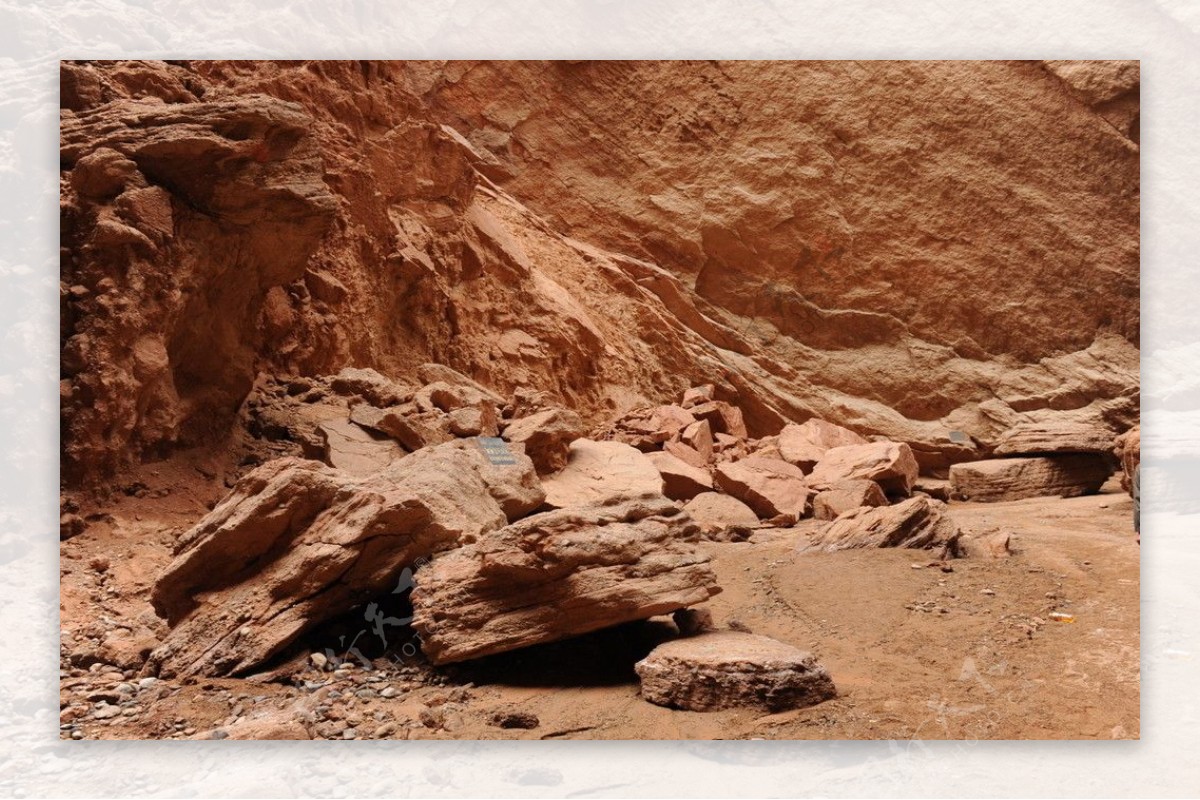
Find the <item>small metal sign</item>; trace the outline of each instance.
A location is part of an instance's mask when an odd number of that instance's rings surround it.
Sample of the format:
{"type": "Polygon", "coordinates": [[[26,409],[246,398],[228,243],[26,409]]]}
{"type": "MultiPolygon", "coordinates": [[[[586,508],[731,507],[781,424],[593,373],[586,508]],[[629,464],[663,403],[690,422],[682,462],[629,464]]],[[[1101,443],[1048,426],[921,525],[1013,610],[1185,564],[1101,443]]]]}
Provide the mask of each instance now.
{"type": "Polygon", "coordinates": [[[490,464],[499,466],[514,465],[518,463],[507,442],[497,437],[478,437],[478,443],[490,464]]]}

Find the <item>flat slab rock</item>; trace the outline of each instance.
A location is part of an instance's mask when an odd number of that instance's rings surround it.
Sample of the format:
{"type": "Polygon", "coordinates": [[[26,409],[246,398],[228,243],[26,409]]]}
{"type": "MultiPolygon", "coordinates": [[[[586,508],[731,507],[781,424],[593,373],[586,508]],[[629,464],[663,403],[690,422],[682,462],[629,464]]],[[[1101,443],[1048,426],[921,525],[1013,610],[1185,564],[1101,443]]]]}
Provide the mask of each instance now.
{"type": "Polygon", "coordinates": [[[369,478],[359,478],[310,460],[287,458],[270,461],[241,478],[227,497],[178,540],[175,557],[152,588],[151,602],[171,628],[161,645],[151,653],[145,671],[165,676],[244,674],[264,663],[310,628],[396,586],[403,569],[421,557],[474,540],[539,507],[544,496],[530,460],[518,451],[511,466],[492,466],[475,442],[457,441],[417,451],[369,478]]]}
{"type": "Polygon", "coordinates": [[[569,445],[567,465],[559,472],[542,480],[546,495],[545,504],[551,508],[564,508],[610,502],[648,495],[661,495],[664,489],[662,476],[644,454],[632,446],[620,442],[577,439],[569,445]]]}
{"type": "Polygon", "coordinates": [[[896,505],[857,509],[843,514],[810,537],[807,549],[830,551],[864,548],[893,547],[916,549],[937,550],[941,557],[959,556],[960,528],[946,514],[946,504],[923,496],[917,496],[896,505]]]}
{"type": "Polygon", "coordinates": [[[707,557],[695,548],[700,528],[672,502],[660,496],[627,501],[611,505],[564,509],[538,514],[480,537],[478,541],[441,555],[416,572],[412,600],[414,613],[413,626],[421,636],[423,653],[435,664],[456,662],[554,641],[627,622],[672,612],[704,601],[720,591],[707,557]]]}
{"type": "Polygon", "coordinates": [[[1043,496],[1073,497],[1097,492],[1112,473],[1112,468],[1105,456],[1090,454],[1064,454],[1052,456],[992,459],[953,465],[950,469],[951,496],[955,499],[982,502],[1008,501],[1043,496]]]}
{"type": "Polygon", "coordinates": [[[1024,421],[1014,426],[999,437],[994,450],[994,455],[1033,455],[1055,453],[1108,453],[1112,451],[1115,432],[1104,424],[1070,420],[1049,420],[1045,421],[1024,421]]]}
{"type": "Polygon", "coordinates": [[[822,520],[833,520],[843,513],[863,507],[877,507],[887,505],[887,499],[879,485],[873,481],[865,480],[846,480],[834,484],[829,488],[817,494],[813,501],[813,517],[822,520]]]}
{"type": "Polygon", "coordinates": [[[705,711],[749,707],[775,712],[814,705],[837,696],[837,689],[827,672],[812,655],[792,646],[764,636],[739,632],[721,631],[670,641],[659,646],[635,665],[644,699],[657,705],[693,711],[705,711]]]}

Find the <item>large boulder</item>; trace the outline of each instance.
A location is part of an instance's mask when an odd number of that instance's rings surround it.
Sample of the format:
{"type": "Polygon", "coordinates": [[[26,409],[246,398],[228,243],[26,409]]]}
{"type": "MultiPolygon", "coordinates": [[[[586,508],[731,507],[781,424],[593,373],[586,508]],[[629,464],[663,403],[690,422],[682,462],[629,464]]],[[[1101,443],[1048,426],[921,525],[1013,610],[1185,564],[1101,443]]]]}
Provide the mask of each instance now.
{"type": "Polygon", "coordinates": [[[694,522],[669,500],[660,497],[631,500],[611,505],[564,509],[538,514],[482,536],[477,542],[440,555],[416,573],[413,625],[421,637],[423,653],[435,664],[461,661],[561,639],[634,620],[645,619],[699,603],[720,591],[706,557],[689,542],[700,533],[694,522]]]}
{"type": "Polygon", "coordinates": [[[550,408],[513,421],[504,429],[503,438],[511,442],[523,444],[526,452],[533,461],[539,474],[549,474],[561,469],[567,464],[570,444],[585,433],[584,421],[575,411],[559,408],[550,408]]]}
{"type": "Polygon", "coordinates": [[[837,425],[814,418],[800,424],[788,423],[779,433],[777,447],[782,458],[806,471],[811,471],[817,462],[832,448],[853,445],[868,444],[868,440],[853,431],[837,425]]]}
{"type": "Polygon", "coordinates": [[[866,444],[841,446],[829,449],[816,464],[807,480],[809,485],[818,490],[824,490],[843,480],[858,479],[872,480],[878,483],[888,496],[909,496],[918,475],[918,465],[911,449],[907,444],[899,442],[874,442],[866,444]]]}
{"type": "Polygon", "coordinates": [[[438,424],[438,415],[428,414],[405,414],[395,408],[382,409],[366,404],[358,404],[351,409],[350,420],[363,427],[386,434],[402,444],[410,452],[429,446],[451,441],[454,437],[447,429],[438,424]]]}
{"type": "Polygon", "coordinates": [[[828,551],[863,548],[892,547],[934,550],[943,558],[959,555],[958,543],[961,533],[958,526],[947,516],[945,503],[922,496],[917,496],[892,506],[866,507],[847,512],[812,535],[805,549],[818,549],[828,551]]]}
{"type": "Polygon", "coordinates": [[[599,504],[648,495],[662,495],[664,482],[658,471],[645,455],[630,445],[619,442],[578,439],[569,445],[568,462],[561,471],[543,480],[546,495],[545,504],[552,509],[599,504]]]}
{"type": "Polygon", "coordinates": [[[663,494],[674,500],[687,501],[704,492],[711,492],[713,488],[712,477],[707,470],[696,467],[667,452],[654,452],[645,455],[659,472],[663,480],[663,494]]]}
{"type": "Polygon", "coordinates": [[[362,397],[373,405],[384,407],[401,403],[411,394],[411,390],[394,382],[374,369],[364,368],[346,367],[330,380],[331,389],[339,394],[362,397]]]}
{"type": "Polygon", "coordinates": [[[1112,473],[1112,469],[1105,456],[1090,454],[1065,454],[1054,456],[992,459],[953,465],[950,469],[951,496],[955,499],[982,502],[1008,501],[1041,496],[1073,497],[1097,492],[1112,473]]]}
{"type": "Polygon", "coordinates": [[[876,507],[888,505],[887,499],[879,485],[874,481],[858,479],[842,481],[834,484],[829,488],[817,494],[813,501],[813,515],[816,520],[831,520],[846,512],[865,507],[876,507]]]}
{"type": "Polygon", "coordinates": [[[837,696],[837,690],[827,672],[811,655],[792,646],[764,636],[732,631],[720,631],[674,640],[660,645],[635,665],[644,699],[658,705],[692,711],[704,711],[748,707],[770,712],[778,712],[813,705],[837,696]]]}
{"type": "Polygon", "coordinates": [[[1052,418],[1044,421],[1026,420],[1018,423],[1001,435],[997,441],[993,453],[998,456],[1019,455],[1036,455],[1058,453],[1108,453],[1112,451],[1114,431],[1102,423],[1059,418],[1052,418]]]}
{"type": "Polygon", "coordinates": [[[714,400],[696,405],[687,410],[697,419],[707,420],[710,424],[714,433],[721,433],[741,439],[747,438],[748,434],[742,412],[738,407],[726,402],[714,400]]]}
{"type": "Polygon", "coordinates": [[[749,506],[761,518],[765,519],[785,515],[792,515],[797,519],[804,517],[809,511],[813,492],[805,483],[803,471],[783,460],[753,456],[719,465],[714,472],[714,482],[721,490],[749,506]]]}
{"type": "Polygon", "coordinates": [[[531,460],[518,452],[507,467],[493,466],[474,443],[463,441],[426,448],[369,477],[360,479],[311,461],[288,458],[268,462],[240,480],[229,495],[178,541],[175,558],[155,583],[150,597],[157,612],[167,620],[171,630],[150,658],[146,670],[164,675],[241,675],[261,665],[310,628],[370,598],[392,591],[403,569],[421,558],[478,538],[539,506],[543,497],[531,460]]]}
{"type": "Polygon", "coordinates": [[[391,438],[375,434],[345,419],[333,419],[317,425],[317,434],[321,443],[322,458],[328,465],[352,475],[366,476],[375,474],[386,468],[394,461],[404,456],[407,452],[391,438]]]}
{"type": "Polygon", "coordinates": [[[684,506],[684,510],[700,525],[703,532],[711,538],[713,534],[718,534],[732,527],[748,527],[757,526],[759,522],[758,516],[748,505],[729,495],[716,492],[706,492],[697,495],[684,506]]]}

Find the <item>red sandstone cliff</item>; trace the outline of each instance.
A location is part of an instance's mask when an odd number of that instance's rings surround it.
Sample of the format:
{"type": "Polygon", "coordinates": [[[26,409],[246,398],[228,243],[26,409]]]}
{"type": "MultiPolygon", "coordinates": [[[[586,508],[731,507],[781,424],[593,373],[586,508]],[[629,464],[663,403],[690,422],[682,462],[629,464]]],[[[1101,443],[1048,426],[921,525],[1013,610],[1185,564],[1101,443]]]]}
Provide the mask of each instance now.
{"type": "Polygon", "coordinates": [[[818,417],[908,441],[928,469],[984,451],[1017,419],[1058,413],[1095,418],[1120,431],[1136,420],[1138,400],[1138,220],[1137,67],[1123,62],[345,62],[92,62],[62,68],[62,402],[65,482],[90,484],[132,463],[224,436],[258,373],[327,375],[347,365],[371,366],[400,379],[428,360],[446,363],[503,392],[522,385],[542,389],[597,423],[638,402],[661,400],[706,381],[744,409],[752,434],[775,433],[784,420],[818,417]]]}

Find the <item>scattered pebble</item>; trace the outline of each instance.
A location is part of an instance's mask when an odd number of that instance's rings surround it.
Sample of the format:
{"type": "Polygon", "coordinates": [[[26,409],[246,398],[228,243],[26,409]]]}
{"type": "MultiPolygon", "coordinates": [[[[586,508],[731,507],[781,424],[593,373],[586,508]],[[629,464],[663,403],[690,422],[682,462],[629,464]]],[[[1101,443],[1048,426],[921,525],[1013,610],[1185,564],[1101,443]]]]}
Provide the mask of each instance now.
{"type": "Polygon", "coordinates": [[[395,687],[389,686],[380,691],[379,696],[383,698],[392,698],[398,695],[398,691],[395,687]]]}
{"type": "Polygon", "coordinates": [[[138,681],[138,687],[141,689],[148,689],[154,686],[157,682],[157,678],[151,677],[146,677],[138,681]]]}
{"type": "Polygon", "coordinates": [[[315,667],[319,669],[324,669],[329,661],[323,653],[317,652],[313,652],[310,656],[310,660],[315,667]]]}
{"type": "Polygon", "coordinates": [[[985,588],[981,590],[980,594],[987,596],[995,596],[996,592],[989,588],[985,588]]]}
{"type": "Polygon", "coordinates": [[[350,727],[343,730],[341,735],[343,739],[348,740],[356,739],[358,734],[355,728],[350,727]]]}

